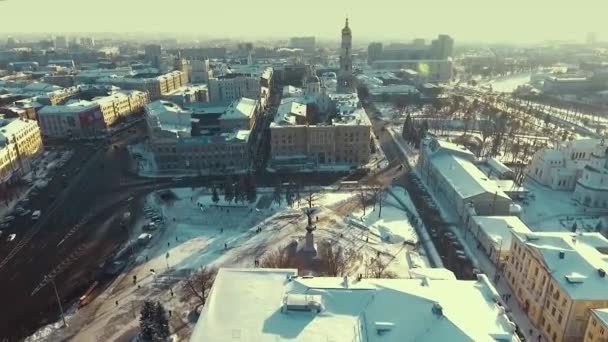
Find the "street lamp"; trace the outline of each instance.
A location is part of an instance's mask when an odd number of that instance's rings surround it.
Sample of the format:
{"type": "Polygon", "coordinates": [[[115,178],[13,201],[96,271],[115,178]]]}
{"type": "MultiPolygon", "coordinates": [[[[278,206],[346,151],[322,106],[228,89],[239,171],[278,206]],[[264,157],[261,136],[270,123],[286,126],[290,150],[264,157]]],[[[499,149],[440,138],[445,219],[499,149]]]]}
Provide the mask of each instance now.
{"type": "Polygon", "coordinates": [[[68,326],[66,322],[65,317],[60,298],[58,294],[58,293],[55,282],[54,283],[54,278],[51,278],[47,276],[45,278],[46,281],[51,283],[53,287],[54,291],[58,304],[60,310],[61,318],[62,316],[63,327],[67,327],[68,326]]]}

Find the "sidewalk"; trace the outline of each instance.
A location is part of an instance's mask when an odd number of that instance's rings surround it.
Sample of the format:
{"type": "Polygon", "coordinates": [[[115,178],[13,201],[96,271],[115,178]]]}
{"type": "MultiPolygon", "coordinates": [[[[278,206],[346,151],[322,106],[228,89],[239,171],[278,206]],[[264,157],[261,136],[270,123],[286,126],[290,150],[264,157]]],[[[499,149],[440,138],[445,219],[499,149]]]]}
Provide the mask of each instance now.
{"type": "MultiPolygon", "coordinates": [[[[439,198],[428,187],[427,189],[440,210],[442,216],[448,221],[453,223],[451,226],[452,230],[463,244],[466,253],[471,259],[474,265],[478,267],[482,273],[486,274],[501,296],[508,295],[512,295],[512,291],[501,275],[498,279],[498,281],[494,281],[496,273],[496,268],[493,263],[483,251],[477,248],[477,242],[473,235],[469,233],[465,235],[465,231],[457,218],[458,216],[451,207],[444,202],[444,198],[439,198]]],[[[503,303],[505,307],[509,309],[509,314],[514,322],[525,337],[527,341],[534,341],[539,334],[519,305],[516,299],[512,298],[508,301],[503,303]],[[531,329],[532,335],[529,334],[531,329]]],[[[406,156],[409,164],[412,160],[417,160],[417,156],[412,156],[413,151],[397,134],[397,137],[391,132],[392,137],[400,149],[406,156]]],[[[414,173],[416,171],[415,164],[410,164],[414,173]]]]}

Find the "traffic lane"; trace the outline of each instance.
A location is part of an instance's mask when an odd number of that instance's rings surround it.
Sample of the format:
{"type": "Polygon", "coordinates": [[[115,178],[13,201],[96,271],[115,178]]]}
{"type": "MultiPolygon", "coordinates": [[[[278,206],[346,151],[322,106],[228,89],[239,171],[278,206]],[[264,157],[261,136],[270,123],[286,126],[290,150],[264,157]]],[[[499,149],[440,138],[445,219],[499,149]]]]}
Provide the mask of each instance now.
{"type": "Polygon", "coordinates": [[[37,221],[31,219],[31,214],[36,210],[40,210],[42,215],[46,215],[47,210],[51,204],[55,201],[58,196],[65,188],[64,180],[61,175],[67,173],[73,174],[75,170],[79,168],[89,155],[91,149],[84,147],[80,147],[75,150],[72,158],[63,166],[59,169],[54,170],[49,173],[50,176],[48,185],[43,189],[35,189],[36,194],[28,196],[28,205],[22,205],[23,208],[31,211],[29,215],[16,218],[9,226],[2,229],[4,233],[0,241],[0,260],[4,258],[13,248],[19,241],[32,227],[37,221]],[[11,234],[16,234],[16,239],[8,243],[5,237],[11,234]]]}

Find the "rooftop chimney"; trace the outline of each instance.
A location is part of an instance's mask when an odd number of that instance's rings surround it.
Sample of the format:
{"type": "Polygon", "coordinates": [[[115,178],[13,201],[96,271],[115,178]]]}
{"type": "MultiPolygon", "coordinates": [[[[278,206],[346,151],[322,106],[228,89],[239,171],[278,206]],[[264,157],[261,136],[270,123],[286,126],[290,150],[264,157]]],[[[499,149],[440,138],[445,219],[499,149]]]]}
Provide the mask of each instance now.
{"type": "Polygon", "coordinates": [[[560,251],[559,254],[559,259],[564,259],[565,257],[565,253],[564,251],[560,251]]]}
{"type": "Polygon", "coordinates": [[[604,269],[600,268],[598,269],[598,273],[601,278],[605,278],[606,276],[606,271],[604,269]]]}

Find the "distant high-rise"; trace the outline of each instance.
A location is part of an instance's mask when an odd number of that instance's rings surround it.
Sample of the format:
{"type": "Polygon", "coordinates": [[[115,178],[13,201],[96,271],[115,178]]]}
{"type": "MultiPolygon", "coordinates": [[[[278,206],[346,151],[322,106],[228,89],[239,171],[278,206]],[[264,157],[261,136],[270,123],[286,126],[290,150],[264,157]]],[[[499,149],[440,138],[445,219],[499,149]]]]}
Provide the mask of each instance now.
{"type": "Polygon", "coordinates": [[[431,55],[432,59],[442,60],[447,58],[452,57],[453,53],[454,40],[448,35],[443,34],[438,36],[438,38],[432,41],[431,46],[431,55]]]}
{"type": "Polygon", "coordinates": [[[14,37],[9,36],[7,39],[6,47],[9,48],[13,48],[17,46],[17,43],[14,37]]]}
{"type": "Polygon", "coordinates": [[[311,37],[292,37],[290,40],[290,47],[292,48],[296,48],[301,49],[306,52],[314,52],[316,45],[315,37],[313,36],[309,36],[311,37]]]}
{"type": "Polygon", "coordinates": [[[375,61],[381,59],[383,51],[383,44],[379,42],[373,42],[369,44],[368,49],[368,64],[371,64],[370,65],[375,61]]]}
{"type": "Polygon", "coordinates": [[[597,33],[595,32],[589,32],[587,35],[587,41],[586,41],[588,45],[595,45],[597,42],[597,33]]]}
{"type": "Polygon", "coordinates": [[[340,57],[340,69],[338,73],[338,91],[348,92],[352,91],[354,87],[353,81],[352,70],[352,34],[351,30],[349,26],[348,18],[346,18],[345,26],[342,30],[340,57]]]}
{"type": "Polygon", "coordinates": [[[55,48],[58,49],[67,49],[69,46],[67,38],[64,36],[57,36],[55,39],[55,48]]]}
{"type": "Polygon", "coordinates": [[[149,44],[144,46],[145,57],[145,61],[149,63],[155,68],[160,69],[161,65],[161,59],[162,49],[160,45],[154,44],[149,44]]]}

